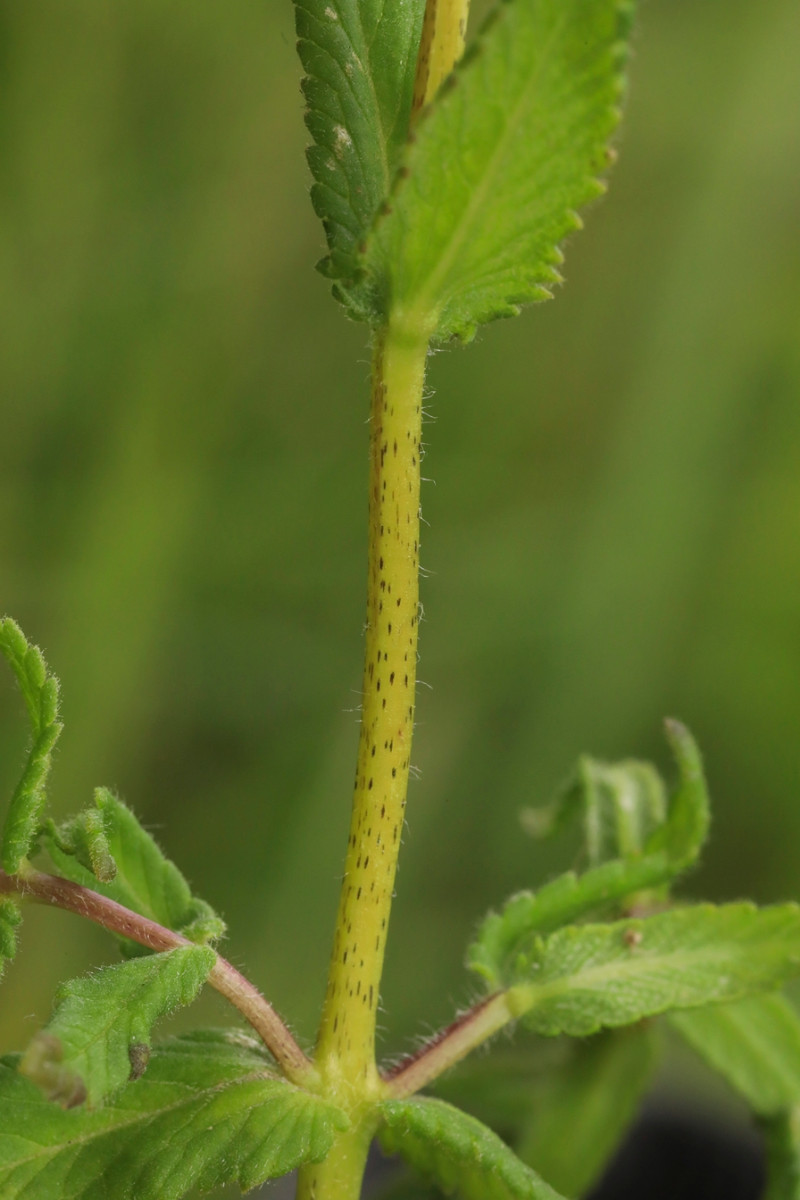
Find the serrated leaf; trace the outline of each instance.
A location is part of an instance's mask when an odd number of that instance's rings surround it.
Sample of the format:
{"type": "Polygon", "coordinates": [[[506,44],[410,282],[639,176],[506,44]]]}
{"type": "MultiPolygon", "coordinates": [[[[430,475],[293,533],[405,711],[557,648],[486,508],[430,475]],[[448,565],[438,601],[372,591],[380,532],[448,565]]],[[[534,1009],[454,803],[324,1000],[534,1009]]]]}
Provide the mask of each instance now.
{"type": "Polygon", "coordinates": [[[14,1058],[0,1059],[0,1194],[4,1200],[95,1200],[104,1195],[119,1200],[178,1200],[194,1186],[202,1190],[237,1182],[244,1191],[309,1161],[319,1161],[328,1153],[336,1130],[348,1126],[341,1110],[273,1075],[267,1058],[246,1037],[211,1033],[177,1038],[154,1050],[145,1076],[127,1086],[104,1108],[64,1110],[44,1099],[36,1087],[17,1072],[14,1058]]]}
{"type": "Polygon", "coordinates": [[[638,1104],[652,1077],[657,1057],[657,1045],[654,1028],[639,1024],[633,1028],[609,1031],[589,1039],[571,1042],[571,1053],[559,1067],[532,1081],[532,1093],[528,1121],[516,1148],[520,1158],[534,1168],[566,1197],[581,1197],[597,1178],[614,1152],[635,1115],[638,1104]]]}
{"type": "Polygon", "coordinates": [[[672,877],[672,865],[665,854],[626,862],[617,859],[578,876],[572,871],[564,873],[535,893],[522,892],[511,897],[500,913],[489,913],[478,928],[476,939],[467,951],[467,967],[485,979],[490,987],[496,990],[505,986],[505,980],[513,976],[518,961],[524,962],[543,936],[589,913],[596,913],[641,890],[655,887],[672,877]]]}
{"type": "Polygon", "coordinates": [[[17,939],[16,931],[21,919],[21,915],[17,903],[8,897],[0,896],[0,978],[3,972],[5,961],[12,959],[16,953],[17,939]]]}
{"type": "Polygon", "coordinates": [[[299,55],[306,73],[303,89],[307,104],[306,122],[314,142],[307,155],[314,179],[311,202],[324,223],[330,254],[319,267],[331,278],[349,281],[354,276],[358,247],[390,189],[407,133],[424,0],[325,0],[295,0],[299,55]]]}
{"type": "Polygon", "coordinates": [[[734,1004],[713,1006],[693,1012],[672,1014],[669,1021],[705,1061],[728,1081],[761,1119],[766,1151],[768,1180],[763,1200],[800,1200],[800,1015],[784,996],[773,994],[753,997],[734,1004]]]}
{"type": "Polygon", "coordinates": [[[57,993],[55,1013],[45,1029],[35,1035],[20,1064],[20,1071],[39,1086],[47,1097],[69,1108],[85,1102],[92,1108],[143,1071],[149,1051],[152,1030],[157,1019],[195,1000],[217,959],[212,949],[192,946],[180,948],[100,969],[91,975],[62,985],[57,993]]]}
{"type": "Polygon", "coordinates": [[[581,820],[584,834],[583,840],[589,865],[593,867],[610,860],[640,855],[649,836],[665,822],[667,811],[666,790],[662,779],[651,763],[629,760],[611,764],[582,755],[574,772],[549,805],[523,810],[522,820],[525,831],[536,837],[550,836],[577,817],[581,820]]]}
{"type": "Polygon", "coordinates": [[[415,1098],[410,1100],[384,1102],[379,1108],[383,1123],[379,1133],[381,1144],[388,1153],[398,1153],[416,1169],[447,1194],[456,1191],[468,1200],[559,1200],[558,1194],[504,1144],[500,1138],[478,1120],[442,1101],[428,1098],[415,1098]]]}
{"type": "Polygon", "coordinates": [[[767,1163],[767,1186],[762,1200],[800,1200],[800,1105],[763,1123],[763,1129],[767,1163]]]}
{"type": "Polygon", "coordinates": [[[48,676],[47,669],[40,649],[28,641],[17,623],[11,617],[0,618],[0,651],[12,668],[25,701],[30,723],[35,738],[56,714],[46,709],[43,712],[42,697],[42,688],[48,676]]]}
{"type": "Polygon", "coordinates": [[[50,820],[44,824],[44,841],[46,846],[53,842],[62,853],[70,855],[98,881],[109,882],[115,878],[117,868],[110,846],[103,813],[96,807],[85,810],[58,826],[50,820]]]}
{"type": "Polygon", "coordinates": [[[644,853],[606,861],[578,876],[573,872],[564,873],[535,893],[522,891],[510,899],[500,913],[489,913],[480,926],[467,955],[467,966],[482,976],[494,988],[500,988],[513,970],[515,961],[528,955],[537,938],[588,915],[603,913],[644,891],[663,887],[695,863],[707,833],[709,818],[709,806],[700,753],[689,731],[677,721],[667,721],[667,737],[680,771],[679,783],[671,799],[666,822],[648,836],[644,853]]]}
{"type": "Polygon", "coordinates": [[[702,905],[666,912],[646,919],[566,928],[540,941],[531,953],[519,959],[508,979],[507,1007],[535,1032],[550,1036],[561,1033],[582,1037],[603,1028],[623,1025],[670,1010],[739,999],[752,992],[774,989],[800,972],[800,907],[791,904],[758,909],[748,902],[722,906],[702,905]]]}
{"type": "MultiPolygon", "coordinates": [[[[194,896],[182,873],[163,853],[129,808],[106,789],[100,788],[95,791],[95,807],[58,827],[48,821],[41,841],[62,877],[93,889],[144,916],[201,944],[210,943],[224,934],[224,923],[206,902],[194,896]],[[103,870],[100,878],[92,870],[97,865],[103,870]]],[[[135,943],[120,938],[123,952],[131,956],[150,953],[135,943]]]]}
{"type": "Polygon", "coordinates": [[[46,784],[51,764],[51,754],[62,728],[58,718],[59,685],[57,679],[49,673],[40,649],[28,642],[18,625],[9,617],[0,620],[0,650],[13,670],[25,701],[32,735],[32,742],[21,777],[14,791],[2,834],[2,866],[10,874],[16,873],[31,851],[38,831],[40,818],[46,799],[46,784]]]}
{"type": "Polygon", "coordinates": [[[516,1040],[514,1049],[495,1049],[488,1055],[471,1057],[433,1085],[439,1097],[467,1111],[501,1133],[521,1159],[566,1196],[582,1195],[598,1174],[620,1140],[653,1073],[661,1040],[653,1023],[644,1022],[632,1027],[609,1031],[584,1039],[561,1038],[516,1040]]]}
{"type": "Polygon", "coordinates": [[[599,179],[608,166],[608,142],[618,120],[625,41],[630,25],[631,3],[620,0],[504,0],[418,126],[386,212],[376,223],[363,260],[373,307],[401,322],[443,338],[471,339],[479,323],[518,312],[520,304],[548,297],[548,288],[559,279],[560,241],[580,224],[574,210],[603,191],[599,179]]]}
{"type": "Polygon", "coordinates": [[[669,818],[664,825],[652,833],[645,847],[645,852],[650,854],[665,851],[678,870],[682,872],[696,862],[707,837],[710,823],[710,806],[702,759],[698,746],[688,729],[675,719],[668,719],[665,723],[666,736],[679,770],[680,782],[670,802],[669,818]]]}
{"type": "Polygon", "coordinates": [[[538,1080],[565,1068],[572,1055],[574,1047],[580,1044],[573,1039],[546,1039],[534,1038],[516,1042],[514,1046],[492,1046],[489,1053],[472,1055],[458,1063],[453,1070],[434,1080],[431,1085],[437,1097],[470,1113],[492,1128],[500,1130],[510,1143],[516,1143],[529,1117],[538,1080]]]}
{"type": "Polygon", "coordinates": [[[800,1017],[787,999],[781,995],[769,994],[749,997],[734,1004],[717,1005],[670,1015],[670,1022],[700,1056],[740,1094],[757,1115],[765,1117],[776,1115],[782,1110],[800,1104],[800,1017]]]}

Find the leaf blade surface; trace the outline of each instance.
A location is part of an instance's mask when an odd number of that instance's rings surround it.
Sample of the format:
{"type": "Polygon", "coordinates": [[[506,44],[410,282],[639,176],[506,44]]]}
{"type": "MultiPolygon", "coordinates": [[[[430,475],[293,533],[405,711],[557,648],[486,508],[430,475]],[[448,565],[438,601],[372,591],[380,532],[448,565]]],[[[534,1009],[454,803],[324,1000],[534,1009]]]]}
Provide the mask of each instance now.
{"type": "Polygon", "coordinates": [[[13,958],[17,948],[17,928],[21,920],[19,908],[15,901],[8,897],[0,896],[0,977],[2,977],[5,962],[13,958]]]}
{"type": "Polygon", "coordinates": [[[314,141],[307,155],[313,176],[312,203],[325,228],[330,253],[319,267],[329,277],[349,281],[355,273],[358,246],[370,227],[380,204],[389,192],[407,131],[424,0],[397,0],[389,5],[383,0],[295,0],[299,55],[307,75],[302,86],[307,103],[306,123],[314,141]]]}
{"type": "Polygon", "coordinates": [[[671,1014],[670,1022],[697,1053],[743,1097],[756,1115],[763,1117],[773,1116],[785,1109],[800,1105],[800,1017],[787,999],[778,993],[744,998],[734,1004],[716,1005],[696,1010],[671,1014]]]}
{"type": "Polygon", "coordinates": [[[763,1129],[767,1163],[767,1185],[762,1200],[800,1200],[800,1105],[795,1107],[764,1122],[763,1129]]]}
{"type": "Polygon", "coordinates": [[[530,1168],[525,1165],[490,1129],[469,1115],[440,1100],[418,1097],[408,1100],[385,1102],[379,1107],[384,1123],[379,1134],[382,1145],[390,1152],[400,1153],[414,1168],[430,1179],[447,1194],[456,1190],[468,1200],[561,1200],[556,1192],[530,1168]]]}
{"type": "Polygon", "coordinates": [[[19,1069],[43,1088],[46,1094],[70,1107],[85,1100],[91,1108],[124,1085],[134,1073],[142,1074],[149,1056],[152,1029],[157,1019],[194,1000],[214,965],[216,955],[208,947],[184,947],[107,967],[61,986],[55,1012],[47,1027],[35,1035],[19,1069]]]}
{"type": "Polygon", "coordinates": [[[542,940],[531,954],[519,960],[507,981],[509,1007],[528,1026],[542,1035],[586,1036],[603,1028],[613,1028],[670,1010],[738,999],[754,991],[774,989],[800,971],[800,907],[790,904],[760,909],[746,902],[722,906],[702,905],[669,911],[646,919],[565,928],[542,940]]]}
{"type": "Polygon", "coordinates": [[[193,1186],[206,1190],[231,1182],[248,1189],[287,1172],[306,1161],[319,1161],[328,1152],[336,1129],[346,1127],[346,1119],[337,1108],[273,1075],[266,1058],[249,1039],[221,1034],[196,1034],[174,1039],[154,1052],[146,1075],[124,1089],[108,1106],[93,1111],[82,1109],[66,1111],[44,1099],[34,1085],[17,1072],[13,1059],[0,1060],[0,1193],[4,1200],[95,1200],[107,1194],[117,1200],[178,1200],[193,1186]]]}
{"type": "Polygon", "coordinates": [[[0,652],[12,668],[24,698],[33,740],[20,779],[15,788],[3,828],[1,857],[3,868],[10,874],[16,873],[33,848],[46,798],[46,786],[51,764],[51,755],[62,728],[59,718],[59,681],[49,672],[40,649],[28,641],[16,622],[7,617],[0,620],[0,652]]]}
{"type": "MultiPolygon", "coordinates": [[[[535,892],[525,891],[512,896],[499,913],[490,912],[481,923],[467,954],[467,965],[495,988],[503,987],[515,960],[529,953],[537,938],[590,914],[598,914],[618,906],[637,893],[666,886],[696,862],[707,834],[709,822],[709,801],[700,752],[690,732],[676,720],[666,722],[667,737],[679,769],[679,780],[669,805],[666,821],[646,840],[643,853],[608,859],[581,873],[566,872],[535,892]]],[[[582,784],[575,803],[574,791],[568,787],[555,802],[555,823],[560,822],[565,798],[568,808],[580,808],[582,784]]],[[[621,774],[627,764],[611,769],[621,774]]],[[[642,764],[634,764],[638,776],[642,764]]]]}
{"type": "Polygon", "coordinates": [[[438,339],[470,339],[479,323],[518,312],[521,303],[548,297],[548,287],[558,280],[559,242],[580,224],[574,210],[602,191],[599,179],[608,165],[608,140],[618,120],[625,43],[632,7],[624,0],[508,0],[500,5],[418,127],[385,214],[378,219],[363,260],[375,309],[432,329],[438,339]]]}
{"type": "MultiPolygon", "coordinates": [[[[201,944],[215,940],[224,933],[225,925],[205,901],[194,896],[188,883],[178,868],[165,854],[129,808],[106,788],[98,788],[95,793],[95,806],[59,827],[49,821],[41,841],[63,878],[94,890],[146,917],[201,944]],[[96,873],[98,856],[108,869],[96,873]],[[93,829],[95,815],[100,817],[101,830],[93,829]],[[102,856],[98,850],[99,842],[102,846],[102,856]]],[[[120,938],[123,952],[130,956],[148,953],[136,943],[120,938]]]]}
{"type": "Polygon", "coordinates": [[[608,1162],[635,1116],[637,1107],[652,1077],[656,1061],[656,1042],[653,1029],[643,1023],[634,1027],[608,1031],[591,1038],[571,1041],[569,1054],[560,1067],[531,1080],[531,1102],[527,1122],[516,1148],[521,1159],[529,1164],[567,1196],[582,1196],[587,1192],[608,1162]]]}

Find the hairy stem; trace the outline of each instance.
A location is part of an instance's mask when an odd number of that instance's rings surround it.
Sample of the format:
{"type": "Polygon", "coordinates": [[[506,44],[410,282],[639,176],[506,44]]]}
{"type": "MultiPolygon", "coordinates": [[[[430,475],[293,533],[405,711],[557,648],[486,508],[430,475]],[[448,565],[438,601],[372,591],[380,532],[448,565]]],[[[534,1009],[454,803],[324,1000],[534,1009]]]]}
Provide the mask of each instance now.
{"type": "Polygon", "coordinates": [[[363,1176],[370,1144],[375,1130],[376,1120],[367,1107],[362,1113],[351,1113],[352,1126],[347,1131],[338,1134],[331,1150],[323,1162],[306,1164],[299,1169],[296,1200],[359,1200],[363,1176]]]}
{"type": "MultiPolygon", "coordinates": [[[[430,329],[397,313],[376,336],[373,353],[370,451],[367,616],[361,728],[347,852],[325,998],[315,1058],[326,1092],[349,1112],[352,1128],[337,1136],[324,1162],[300,1168],[297,1200],[358,1200],[370,1140],[374,1131],[376,1102],[387,1093],[375,1062],[375,1026],[387,932],[406,802],[415,702],[419,599],[419,519],[422,395],[430,329]]],[[[469,0],[428,0],[418,58],[411,117],[412,125],[463,51],[469,0]]]]}
{"type": "Polygon", "coordinates": [[[422,391],[428,340],[417,333],[409,336],[390,327],[378,335],[374,349],[370,447],[368,583],[365,658],[361,726],[350,833],[316,1061],[333,1092],[346,1104],[348,1095],[358,1098],[378,1091],[380,1083],[375,1064],[375,1024],[386,937],[405,808],[413,723],[417,652],[420,447],[422,391]]]}
{"type": "MultiPolygon", "coordinates": [[[[193,944],[188,939],[100,894],[70,881],[29,868],[24,874],[10,875],[0,869],[0,893],[14,894],[76,913],[117,935],[129,938],[154,951],[162,951],[193,944]]],[[[208,978],[209,984],[226,997],[256,1031],[290,1080],[305,1087],[315,1087],[317,1080],[317,1072],[275,1010],[249,981],[219,954],[208,978]]]]}
{"type": "Polygon", "coordinates": [[[394,1098],[407,1097],[422,1089],[491,1037],[515,1018],[508,1005],[506,992],[500,992],[489,997],[458,1017],[451,1025],[438,1033],[414,1055],[400,1062],[384,1075],[387,1094],[394,1098]]]}

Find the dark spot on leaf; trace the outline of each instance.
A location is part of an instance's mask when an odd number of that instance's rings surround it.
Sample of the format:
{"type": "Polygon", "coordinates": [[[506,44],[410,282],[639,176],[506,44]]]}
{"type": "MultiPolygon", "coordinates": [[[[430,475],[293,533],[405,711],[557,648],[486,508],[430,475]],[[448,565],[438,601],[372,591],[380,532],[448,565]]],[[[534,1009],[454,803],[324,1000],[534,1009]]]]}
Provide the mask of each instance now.
{"type": "Polygon", "coordinates": [[[128,1053],[131,1066],[130,1076],[130,1080],[135,1080],[140,1078],[144,1073],[147,1067],[150,1056],[150,1047],[145,1043],[134,1042],[130,1044],[128,1048],[128,1053]]]}

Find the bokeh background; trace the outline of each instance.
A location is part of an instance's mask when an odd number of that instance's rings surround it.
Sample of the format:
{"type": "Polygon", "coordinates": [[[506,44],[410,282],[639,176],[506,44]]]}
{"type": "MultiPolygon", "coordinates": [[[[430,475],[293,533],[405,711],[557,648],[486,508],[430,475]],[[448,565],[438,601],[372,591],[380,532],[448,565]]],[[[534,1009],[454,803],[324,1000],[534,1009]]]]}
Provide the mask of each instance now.
{"type": "MultiPolygon", "coordinates": [[[[309,1042],[321,1000],[347,822],[356,741],[364,583],[368,359],[364,330],[346,321],[312,266],[324,247],[311,207],[290,0],[1,0],[0,22],[0,610],[15,615],[62,679],[65,728],[51,787],[57,813],[73,812],[101,782],[126,798],[230,925],[228,948],[309,1042]]],[[[481,332],[475,346],[438,355],[431,363],[424,498],[422,676],[412,789],[384,992],[387,1054],[445,1020],[470,993],[461,963],[476,917],[507,894],[569,864],[571,846],[536,847],[520,831],[519,808],[546,799],[579,754],[665,758],[661,716],[682,716],[702,743],[716,806],[712,840],[691,891],[765,901],[800,895],[800,20],[795,0],[644,0],[626,117],[610,191],[566,250],[566,285],[553,302],[481,332]]],[[[30,911],[0,1005],[0,1049],[19,1046],[48,1014],[55,982],[113,954],[103,937],[67,915],[30,911]]],[[[0,678],[0,789],[12,788],[27,735],[9,673],[0,678]]],[[[204,999],[202,1019],[219,1024],[226,1012],[204,999]]]]}

